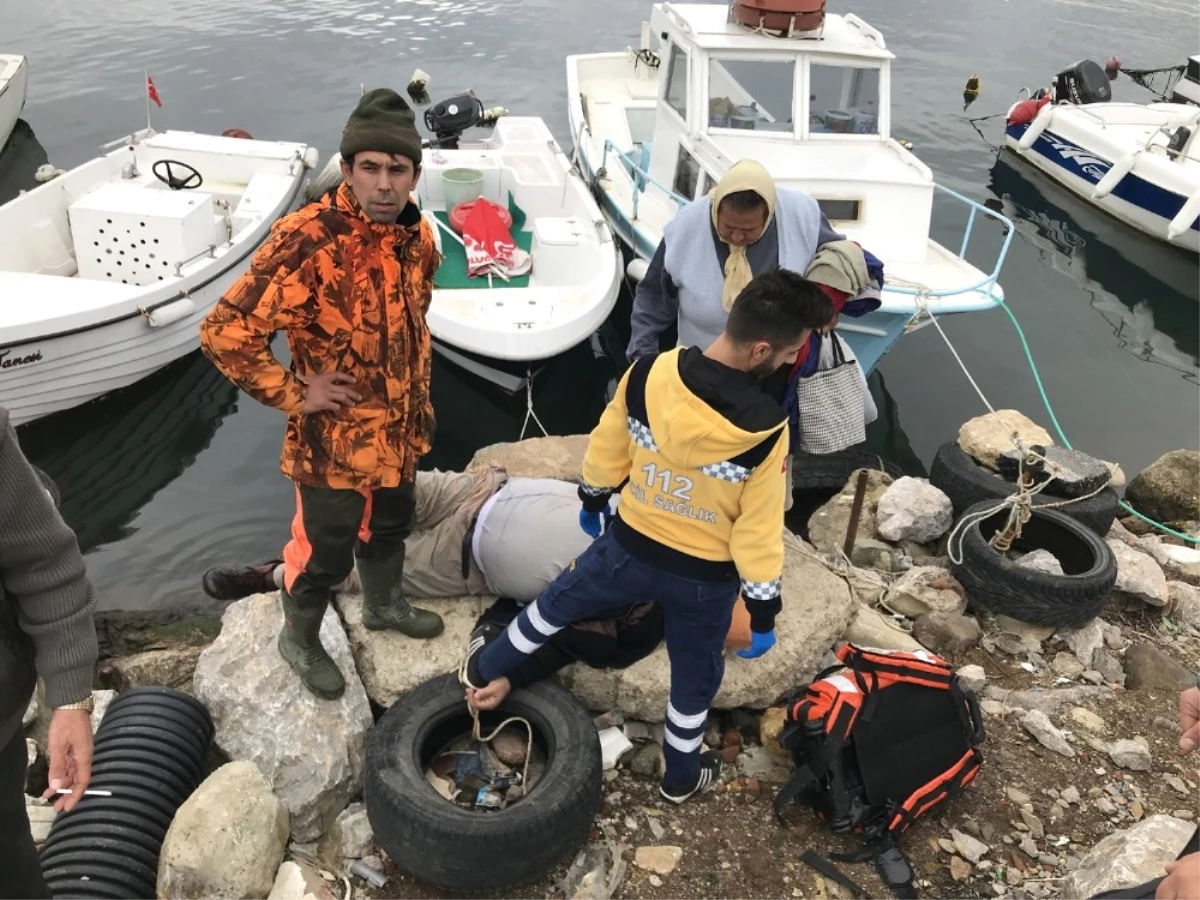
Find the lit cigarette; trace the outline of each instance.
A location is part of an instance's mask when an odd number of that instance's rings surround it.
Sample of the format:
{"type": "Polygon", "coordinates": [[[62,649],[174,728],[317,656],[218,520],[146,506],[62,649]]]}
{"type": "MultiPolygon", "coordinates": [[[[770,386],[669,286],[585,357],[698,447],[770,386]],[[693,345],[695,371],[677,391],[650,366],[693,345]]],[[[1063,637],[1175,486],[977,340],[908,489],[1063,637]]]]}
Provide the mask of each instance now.
{"type": "MultiPolygon", "coordinates": [[[[84,791],[84,796],[89,795],[106,796],[111,797],[112,795],[111,791],[89,789],[84,791]]],[[[62,788],[56,789],[55,793],[60,794],[72,794],[74,793],[73,789],[65,789],[62,788]]]]}

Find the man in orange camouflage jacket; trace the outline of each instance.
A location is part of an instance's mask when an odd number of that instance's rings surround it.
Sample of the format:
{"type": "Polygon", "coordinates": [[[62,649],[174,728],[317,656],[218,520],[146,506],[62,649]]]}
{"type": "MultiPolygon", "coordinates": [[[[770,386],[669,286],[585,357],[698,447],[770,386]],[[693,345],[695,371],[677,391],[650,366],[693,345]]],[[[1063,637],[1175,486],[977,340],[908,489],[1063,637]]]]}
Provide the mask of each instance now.
{"type": "Polygon", "coordinates": [[[319,640],[319,629],[334,586],[342,582],[357,564],[364,596],[364,624],[371,629],[391,628],[418,639],[440,635],[444,623],[435,613],[411,607],[400,591],[405,545],[414,509],[414,481],[418,460],[430,450],[435,424],[430,398],[431,344],[425,317],[439,260],[431,230],[409,197],[421,174],[421,142],[411,109],[394,90],[377,89],[363,95],[345,127],[340,147],[343,182],[336,190],[277,222],[249,269],[212,310],[201,328],[201,349],[226,376],[260,402],[288,414],[280,468],[296,484],[297,510],[284,554],[283,626],[278,643],[280,652],[315,696],[335,700],[344,690],[344,677],[319,640]],[[268,340],[277,329],[286,333],[293,361],[290,372],[272,354],[268,340]]]}

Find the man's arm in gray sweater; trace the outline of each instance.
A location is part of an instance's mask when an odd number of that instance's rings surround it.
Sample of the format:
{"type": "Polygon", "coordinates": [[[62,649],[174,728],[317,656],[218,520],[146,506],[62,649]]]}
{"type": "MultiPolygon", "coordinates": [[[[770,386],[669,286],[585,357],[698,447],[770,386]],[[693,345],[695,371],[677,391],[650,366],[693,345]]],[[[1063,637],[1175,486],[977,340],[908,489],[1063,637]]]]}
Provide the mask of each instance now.
{"type": "Polygon", "coordinates": [[[52,707],[82,700],[90,695],[98,650],[93,618],[95,599],[74,532],[66,525],[21,449],[7,412],[0,409],[0,582],[7,599],[15,606],[19,628],[31,638],[35,649],[35,666],[46,687],[45,702],[52,707]]]}

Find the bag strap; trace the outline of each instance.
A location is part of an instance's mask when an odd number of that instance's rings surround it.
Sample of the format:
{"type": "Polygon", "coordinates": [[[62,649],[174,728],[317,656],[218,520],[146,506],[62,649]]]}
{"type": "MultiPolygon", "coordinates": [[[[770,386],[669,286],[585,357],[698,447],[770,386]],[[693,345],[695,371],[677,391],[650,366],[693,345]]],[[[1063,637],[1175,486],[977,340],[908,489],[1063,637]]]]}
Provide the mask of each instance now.
{"type": "Polygon", "coordinates": [[[844,352],[841,341],[835,330],[830,332],[828,336],[832,343],[833,363],[834,368],[840,366],[846,362],[844,352]]]}
{"type": "Polygon", "coordinates": [[[865,898],[869,896],[864,889],[834,866],[829,860],[809,848],[801,856],[801,861],[815,870],[825,877],[830,879],[849,890],[855,898],[865,898]]]}

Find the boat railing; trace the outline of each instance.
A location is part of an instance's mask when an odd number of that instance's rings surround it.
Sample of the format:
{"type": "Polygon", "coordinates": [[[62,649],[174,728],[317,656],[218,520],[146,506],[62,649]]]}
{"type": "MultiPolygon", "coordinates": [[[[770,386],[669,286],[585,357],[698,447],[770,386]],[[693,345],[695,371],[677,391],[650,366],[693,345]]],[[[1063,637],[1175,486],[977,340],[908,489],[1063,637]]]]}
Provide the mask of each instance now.
{"type": "MultiPolygon", "coordinates": [[[[945,194],[968,207],[969,213],[963,234],[958,256],[965,259],[977,218],[980,213],[1001,223],[1005,228],[1005,237],[992,269],[981,281],[968,285],[936,290],[924,287],[908,287],[889,282],[886,286],[887,292],[930,297],[952,296],[978,290],[989,294],[995,285],[1015,232],[1014,224],[1008,217],[935,182],[935,191],[945,194]]],[[[653,184],[682,207],[691,201],[658,181],[628,153],[617,148],[610,139],[605,139],[601,170],[606,168],[610,153],[616,156],[621,166],[632,180],[632,219],[637,220],[639,196],[645,191],[647,184],[653,184]]]]}
{"type": "Polygon", "coordinates": [[[685,198],[653,177],[630,153],[618,149],[610,139],[606,139],[600,169],[606,169],[610,152],[616,156],[622,167],[631,178],[633,188],[632,197],[632,219],[637,220],[639,198],[646,188],[646,184],[652,184],[677,203],[681,207],[690,202],[690,198],[685,198]]]}
{"type": "Polygon", "coordinates": [[[985,217],[994,219],[1002,223],[1005,229],[1005,236],[993,267],[983,279],[973,284],[938,290],[921,287],[907,287],[888,282],[884,287],[888,292],[931,297],[951,296],[976,291],[990,294],[995,286],[1015,232],[1014,224],[1008,217],[948,188],[934,182],[935,191],[943,193],[967,206],[970,210],[963,234],[958,257],[965,259],[978,214],[982,213],[985,217]]]}

